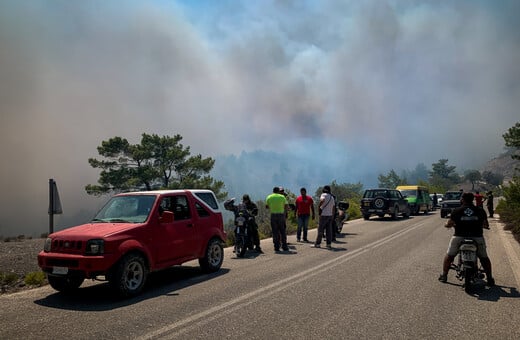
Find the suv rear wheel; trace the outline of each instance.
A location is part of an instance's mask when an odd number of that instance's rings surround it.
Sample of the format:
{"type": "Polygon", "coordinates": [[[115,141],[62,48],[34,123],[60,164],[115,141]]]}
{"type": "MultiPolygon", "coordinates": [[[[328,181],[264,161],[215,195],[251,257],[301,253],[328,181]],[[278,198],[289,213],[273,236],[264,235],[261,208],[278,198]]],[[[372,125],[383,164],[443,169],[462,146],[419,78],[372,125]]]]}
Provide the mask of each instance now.
{"type": "Polygon", "coordinates": [[[392,214],[392,219],[396,220],[398,218],[399,214],[399,208],[400,207],[396,206],[395,205],[394,210],[392,214]]]}
{"type": "Polygon", "coordinates": [[[385,206],[385,199],[381,197],[376,197],[374,201],[374,206],[378,209],[383,209],[385,206]]]}

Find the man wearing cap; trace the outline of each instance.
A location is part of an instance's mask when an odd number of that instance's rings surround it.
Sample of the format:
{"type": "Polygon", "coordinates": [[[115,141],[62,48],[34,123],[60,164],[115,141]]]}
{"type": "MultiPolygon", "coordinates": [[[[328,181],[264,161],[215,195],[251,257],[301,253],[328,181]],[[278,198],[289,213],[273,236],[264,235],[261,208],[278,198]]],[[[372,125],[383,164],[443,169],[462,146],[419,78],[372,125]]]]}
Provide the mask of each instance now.
{"type": "Polygon", "coordinates": [[[269,209],[271,216],[271,225],[274,247],[274,251],[280,251],[280,245],[284,251],[288,251],[287,239],[286,230],[285,220],[288,209],[288,203],[285,196],[280,193],[280,187],[273,187],[273,193],[266,197],[266,208],[269,209]]]}

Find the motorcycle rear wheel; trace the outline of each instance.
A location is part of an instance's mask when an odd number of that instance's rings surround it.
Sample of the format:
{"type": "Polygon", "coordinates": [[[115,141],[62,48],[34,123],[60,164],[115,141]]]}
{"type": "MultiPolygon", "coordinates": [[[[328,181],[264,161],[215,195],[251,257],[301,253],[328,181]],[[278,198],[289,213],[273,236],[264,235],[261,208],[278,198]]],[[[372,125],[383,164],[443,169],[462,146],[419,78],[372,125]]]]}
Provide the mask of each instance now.
{"type": "Polygon", "coordinates": [[[473,289],[473,283],[474,273],[474,269],[470,268],[466,268],[465,270],[464,283],[464,289],[466,293],[472,293],[473,289]]]}

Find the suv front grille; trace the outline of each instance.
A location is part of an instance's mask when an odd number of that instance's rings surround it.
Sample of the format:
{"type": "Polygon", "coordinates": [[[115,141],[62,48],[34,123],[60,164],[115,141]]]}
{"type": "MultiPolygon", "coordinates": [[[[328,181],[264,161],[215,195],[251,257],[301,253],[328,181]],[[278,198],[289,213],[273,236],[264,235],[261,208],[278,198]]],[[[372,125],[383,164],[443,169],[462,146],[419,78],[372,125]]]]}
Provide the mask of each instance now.
{"type": "Polygon", "coordinates": [[[51,251],[56,252],[62,253],[81,254],[82,252],[83,241],[66,240],[54,240],[51,247],[51,251]]]}

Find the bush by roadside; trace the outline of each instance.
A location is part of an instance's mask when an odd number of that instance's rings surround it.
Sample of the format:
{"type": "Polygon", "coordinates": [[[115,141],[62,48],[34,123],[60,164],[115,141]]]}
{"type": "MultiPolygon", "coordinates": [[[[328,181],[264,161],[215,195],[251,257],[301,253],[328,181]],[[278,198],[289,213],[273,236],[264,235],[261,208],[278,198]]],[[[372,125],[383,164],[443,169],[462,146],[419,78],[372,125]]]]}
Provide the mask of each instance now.
{"type": "Polygon", "coordinates": [[[500,216],[501,221],[504,223],[506,230],[511,230],[516,240],[520,243],[520,177],[516,176],[518,177],[514,177],[507,187],[504,187],[503,192],[504,199],[499,202],[496,209],[497,212],[500,216]]]}

